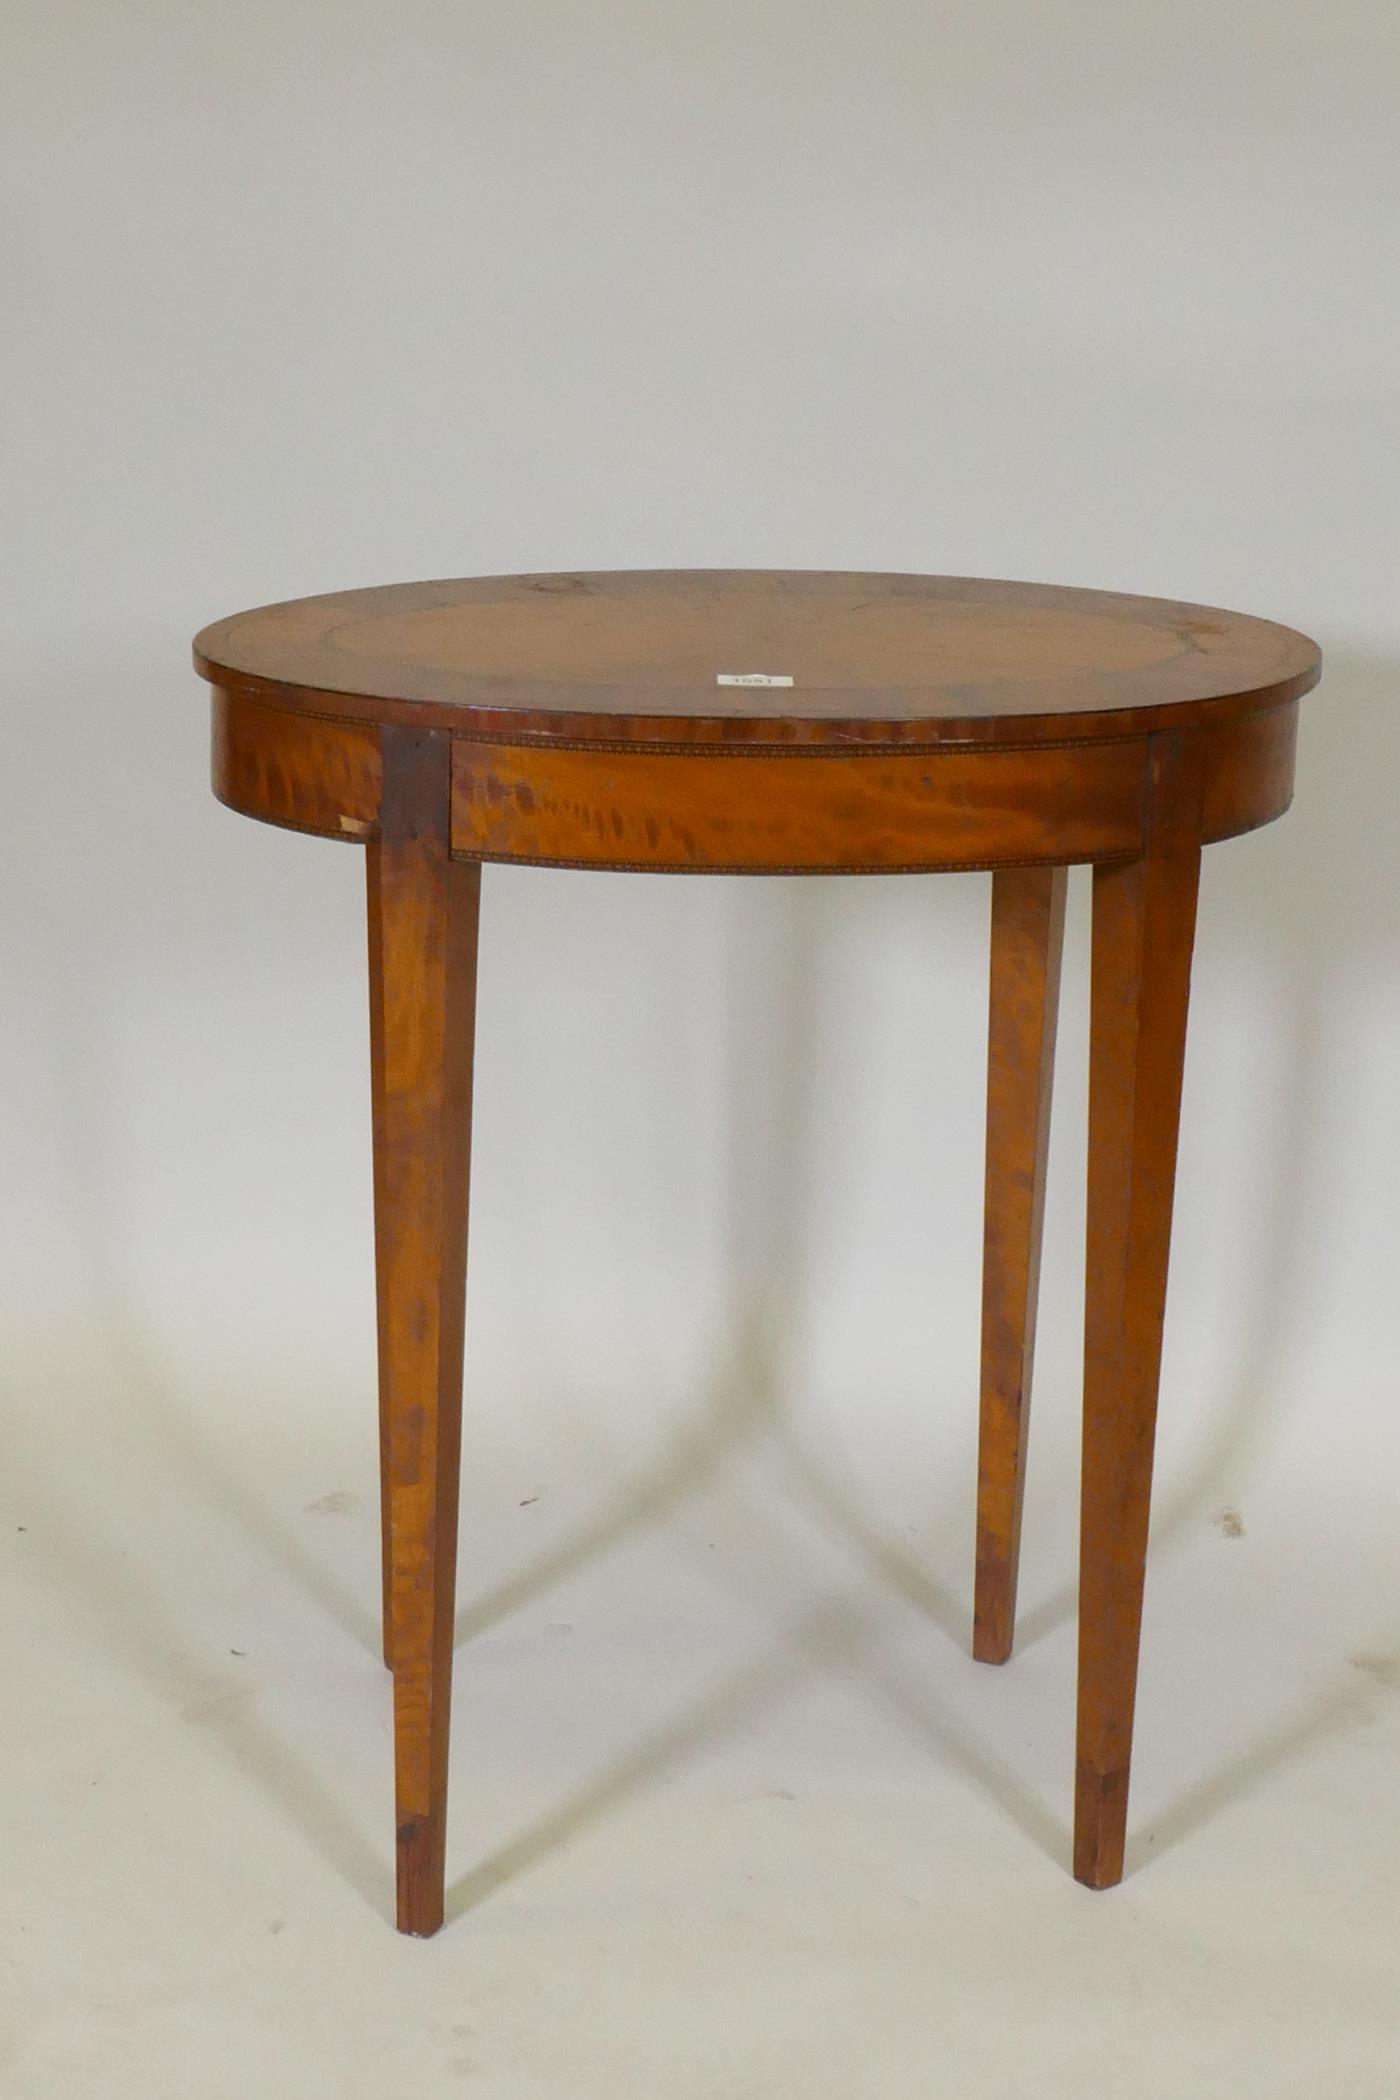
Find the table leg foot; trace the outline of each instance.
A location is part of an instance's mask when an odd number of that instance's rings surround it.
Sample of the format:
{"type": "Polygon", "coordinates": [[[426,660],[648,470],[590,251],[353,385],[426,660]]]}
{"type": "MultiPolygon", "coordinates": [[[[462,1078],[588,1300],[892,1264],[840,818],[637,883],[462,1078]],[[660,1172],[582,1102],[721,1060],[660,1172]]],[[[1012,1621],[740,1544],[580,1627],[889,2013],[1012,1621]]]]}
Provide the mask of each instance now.
{"type": "Polygon", "coordinates": [[[431,1937],[442,1927],[444,1916],[445,1815],[441,1813],[434,1817],[399,1823],[396,1836],[396,1922],[398,1931],[416,1937],[431,1937]]]}
{"type": "Polygon", "coordinates": [[[1076,1779],[1073,1877],[1085,1886],[1098,1891],[1114,1886],[1122,1879],[1123,1871],[1129,1773],[1127,1768],[1107,1775],[1081,1767],[1076,1779]]]}

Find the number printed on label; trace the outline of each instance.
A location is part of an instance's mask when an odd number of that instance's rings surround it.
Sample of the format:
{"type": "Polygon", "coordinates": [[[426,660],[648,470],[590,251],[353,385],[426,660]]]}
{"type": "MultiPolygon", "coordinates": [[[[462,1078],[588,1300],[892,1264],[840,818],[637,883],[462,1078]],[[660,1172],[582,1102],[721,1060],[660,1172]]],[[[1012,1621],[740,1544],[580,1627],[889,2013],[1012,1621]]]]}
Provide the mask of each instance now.
{"type": "Polygon", "coordinates": [[[746,673],[716,673],[716,684],[721,686],[778,688],[791,687],[794,682],[792,675],[750,672],[746,673]]]}

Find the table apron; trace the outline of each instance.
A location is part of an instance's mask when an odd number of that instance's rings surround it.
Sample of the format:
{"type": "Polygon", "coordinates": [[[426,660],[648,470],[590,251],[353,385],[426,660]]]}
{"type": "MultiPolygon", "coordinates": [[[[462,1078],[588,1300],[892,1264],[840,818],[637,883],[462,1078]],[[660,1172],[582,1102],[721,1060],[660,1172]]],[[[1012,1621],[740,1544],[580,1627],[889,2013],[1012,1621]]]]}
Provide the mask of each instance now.
{"type": "MultiPolygon", "coordinates": [[[[1118,860],[1142,852],[1149,756],[1165,733],[1103,742],[908,750],[613,749],[599,746],[496,744],[455,736],[451,752],[451,844],[454,855],[468,859],[679,872],[895,872],[1118,860]]],[[[384,771],[377,725],[275,707],[232,688],[215,689],[213,778],[216,795],[238,811],[278,825],[345,839],[366,839],[376,831],[384,771]]],[[[1203,840],[1227,837],[1269,821],[1287,808],[1292,789],[1297,701],[1237,721],[1179,732],[1204,743],[1203,840]]]]}

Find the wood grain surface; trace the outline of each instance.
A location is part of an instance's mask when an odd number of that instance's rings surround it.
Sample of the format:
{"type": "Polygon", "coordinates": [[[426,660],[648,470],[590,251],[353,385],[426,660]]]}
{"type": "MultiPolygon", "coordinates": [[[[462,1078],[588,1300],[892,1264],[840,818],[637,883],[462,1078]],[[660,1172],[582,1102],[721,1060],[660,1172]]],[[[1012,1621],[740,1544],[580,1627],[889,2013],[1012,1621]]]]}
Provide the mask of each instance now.
{"type": "Polygon", "coordinates": [[[194,641],[196,667],[213,683],[341,719],[408,722],[510,741],[877,744],[1056,740],[1067,736],[1132,734],[1234,718],[1300,696],[1318,677],[1317,647],[1292,629],[1218,608],[1130,595],[992,580],[857,572],[631,571],[473,578],[350,591],[263,607],[211,624],[194,641]],[[759,688],[718,682],[758,674],[791,684],[759,688]]]}
{"type": "Polygon", "coordinates": [[[708,872],[890,872],[1042,860],[1089,861],[1134,853],[1142,842],[1142,746],[1134,741],[1034,750],[991,748],[828,757],[748,753],[742,761],[696,748],[685,753],[484,746],[457,739],[453,767],[453,850],[486,859],[708,872]]]}

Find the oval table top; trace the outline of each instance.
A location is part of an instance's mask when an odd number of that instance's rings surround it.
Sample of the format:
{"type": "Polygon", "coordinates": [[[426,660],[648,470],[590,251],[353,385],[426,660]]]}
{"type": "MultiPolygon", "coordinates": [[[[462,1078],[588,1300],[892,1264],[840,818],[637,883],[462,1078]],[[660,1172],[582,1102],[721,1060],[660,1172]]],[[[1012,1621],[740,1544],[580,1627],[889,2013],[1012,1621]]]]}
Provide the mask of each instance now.
{"type": "Polygon", "coordinates": [[[544,573],[423,582],[326,594],[249,610],[206,627],[194,641],[196,669],[217,686],[303,713],[341,720],[406,723],[507,742],[816,745],[1032,744],[1143,735],[1167,726],[1214,725],[1292,701],[1318,681],[1318,646],[1294,629],[1228,610],[1155,598],[991,579],[862,572],[661,570],[544,573]]]}

